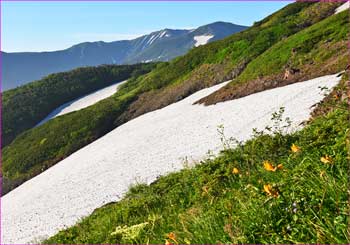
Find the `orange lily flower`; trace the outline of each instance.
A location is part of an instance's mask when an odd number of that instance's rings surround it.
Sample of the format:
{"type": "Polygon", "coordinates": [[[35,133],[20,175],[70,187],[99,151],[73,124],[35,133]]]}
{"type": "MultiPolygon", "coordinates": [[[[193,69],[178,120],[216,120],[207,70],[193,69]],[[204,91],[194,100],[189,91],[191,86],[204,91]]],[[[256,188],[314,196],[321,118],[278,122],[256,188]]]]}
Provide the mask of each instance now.
{"type": "Polygon", "coordinates": [[[280,196],[279,195],[278,191],[274,190],[270,184],[265,184],[263,187],[265,192],[270,196],[276,197],[280,196]]]}
{"type": "Polygon", "coordinates": [[[292,152],[295,153],[299,152],[300,151],[300,147],[296,146],[298,145],[292,144],[291,149],[292,152]]]}
{"type": "Polygon", "coordinates": [[[320,161],[326,164],[331,164],[332,162],[332,158],[330,156],[326,155],[325,156],[320,158],[320,161]]]}
{"type": "Polygon", "coordinates": [[[168,234],[168,238],[175,242],[176,243],[177,243],[175,233],[171,232],[168,234]]]}
{"type": "Polygon", "coordinates": [[[277,168],[273,166],[271,162],[267,161],[265,161],[263,162],[264,168],[265,170],[270,171],[274,171],[272,172],[276,171],[277,168]]]}

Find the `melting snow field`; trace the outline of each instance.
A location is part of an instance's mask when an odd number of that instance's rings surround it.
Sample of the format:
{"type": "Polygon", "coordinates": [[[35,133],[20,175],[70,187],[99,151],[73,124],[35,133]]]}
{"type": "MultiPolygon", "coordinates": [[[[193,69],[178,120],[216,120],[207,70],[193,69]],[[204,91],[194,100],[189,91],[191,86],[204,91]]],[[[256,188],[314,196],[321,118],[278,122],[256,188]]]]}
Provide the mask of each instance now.
{"type": "Polygon", "coordinates": [[[127,81],[123,81],[109,86],[96,91],[90,94],[84,96],[75,100],[68,102],[57,108],[53,111],[44,119],[39,123],[36,125],[38,126],[43,124],[51,119],[65,114],[85,108],[98,102],[108,97],[109,97],[115,93],[120,85],[126,82],[127,81]]]}
{"type": "Polygon", "coordinates": [[[128,189],[130,185],[136,182],[142,182],[151,183],[160,175],[179,170],[183,168],[183,159],[198,160],[205,158],[208,150],[219,152],[221,148],[220,138],[217,132],[218,125],[224,124],[225,130],[225,136],[247,141],[251,135],[253,128],[261,129],[270,124],[271,114],[281,107],[285,107],[285,116],[291,118],[293,122],[293,128],[298,128],[300,123],[309,118],[311,107],[325,96],[321,94],[319,86],[334,87],[341,79],[335,75],[329,75],[311,80],[265,91],[234,100],[220,103],[206,107],[202,105],[191,105],[197,100],[210,94],[224,86],[226,82],[200,91],[178,102],[156,111],[145,114],[117,128],[103,137],[78,151],[41,174],[23,184],[2,198],[2,243],[34,243],[42,239],[55,234],[60,230],[73,225],[83,217],[91,214],[93,210],[107,203],[119,200],[128,189]]]}
{"type": "Polygon", "coordinates": [[[213,36],[214,35],[203,35],[201,36],[194,36],[194,40],[196,41],[195,46],[195,47],[199,47],[198,46],[206,44],[213,36]]]}
{"type": "Polygon", "coordinates": [[[350,5],[350,2],[348,1],[346,2],[339,7],[335,10],[335,14],[337,14],[347,9],[349,9],[350,5]]]}

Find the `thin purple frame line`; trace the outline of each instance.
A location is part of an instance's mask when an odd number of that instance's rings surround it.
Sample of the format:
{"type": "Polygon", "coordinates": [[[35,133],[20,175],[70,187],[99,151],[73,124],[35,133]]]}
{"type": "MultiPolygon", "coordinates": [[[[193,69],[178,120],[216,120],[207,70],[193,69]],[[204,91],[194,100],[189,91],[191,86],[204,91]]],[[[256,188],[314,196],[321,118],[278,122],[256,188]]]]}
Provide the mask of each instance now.
{"type": "MultiPolygon", "coordinates": [[[[0,37],[1,37],[2,15],[1,16],[2,10],[1,3],[4,2],[294,2],[294,0],[105,0],[101,1],[95,0],[0,0],[0,37]]],[[[2,184],[2,143],[2,57],[1,38],[0,39],[0,97],[0,244],[4,244],[1,242],[2,237],[1,220],[2,215],[1,214],[2,184]]],[[[350,0],[336,0],[330,2],[349,2],[350,0]]],[[[301,0],[304,2],[315,2],[319,0],[301,0]]],[[[8,244],[10,245],[28,245],[26,244],[8,244]]],[[[103,245],[111,245],[109,244],[100,244],[103,245]]],[[[349,45],[350,47],[350,42],[349,45]]]]}
{"type": "Polygon", "coordinates": [[[2,216],[1,212],[2,210],[1,206],[2,192],[2,185],[3,181],[2,172],[2,48],[1,44],[2,34],[1,36],[2,31],[1,26],[2,28],[2,4],[1,0],[0,1],[0,244],[2,244],[2,229],[1,225],[2,221],[2,216]]]}
{"type": "MultiPolygon", "coordinates": [[[[1,221],[2,216],[1,212],[2,210],[1,206],[2,192],[2,180],[3,182],[2,173],[2,117],[2,53],[0,52],[0,244],[2,244],[1,239],[2,241],[2,232],[1,221]]],[[[104,2],[161,2],[216,2],[261,2],[265,1],[266,2],[268,1],[275,2],[279,1],[290,2],[294,0],[242,0],[204,0],[170,0],[166,1],[162,0],[104,0],[104,2]]],[[[31,0],[0,0],[0,37],[1,35],[2,17],[1,12],[2,14],[1,2],[28,2],[31,0]]],[[[33,0],[33,2],[54,2],[49,0],[33,0]]],[[[93,0],[74,0],[76,1],[95,2],[99,1],[93,0]]],[[[72,2],[74,1],[68,0],[58,0],[55,2],[72,2]]],[[[1,43],[1,37],[0,40],[0,50],[2,52],[1,43]]],[[[15,244],[17,245],[23,245],[25,244],[15,244]]]]}
{"type": "MultiPolygon", "coordinates": [[[[166,3],[175,2],[293,2],[296,0],[100,0],[102,1],[96,0],[0,0],[0,2],[97,2],[101,3],[106,2],[168,2],[166,3]]],[[[316,2],[320,0],[318,0],[303,0],[303,2],[316,2]]],[[[345,2],[350,1],[350,0],[336,0],[333,2],[345,2]]]]}

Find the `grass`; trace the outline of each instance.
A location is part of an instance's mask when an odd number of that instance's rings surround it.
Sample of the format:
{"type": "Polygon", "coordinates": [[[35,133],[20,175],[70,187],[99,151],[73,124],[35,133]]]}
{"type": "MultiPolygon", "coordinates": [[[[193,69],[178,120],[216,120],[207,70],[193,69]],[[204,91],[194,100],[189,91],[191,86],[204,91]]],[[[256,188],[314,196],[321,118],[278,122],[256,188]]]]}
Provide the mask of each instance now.
{"type": "MultiPolygon", "coordinates": [[[[282,72],[286,66],[298,68],[310,63],[320,65],[329,58],[333,58],[336,52],[338,56],[342,52],[346,53],[347,49],[346,45],[342,46],[340,50],[334,50],[333,48],[337,42],[345,40],[349,37],[349,13],[345,11],[342,13],[332,16],[285,39],[273,46],[249,64],[242,74],[238,78],[238,80],[243,82],[255,79],[261,76],[268,76],[282,72]],[[323,46],[326,41],[329,45],[329,49],[323,46]],[[293,56],[292,49],[296,49],[296,53],[293,56]]],[[[343,64],[344,68],[347,66],[346,60],[343,64]]]]}
{"type": "Polygon", "coordinates": [[[252,139],[243,144],[223,137],[223,150],[219,156],[210,158],[191,168],[187,167],[181,171],[161,177],[151,185],[139,184],[132,187],[122,200],[116,203],[110,203],[98,209],[74,226],[63,231],[48,239],[43,243],[149,243],[153,244],[168,243],[178,244],[213,243],[338,243],[346,244],[350,242],[349,223],[349,161],[350,151],[349,100],[330,99],[325,106],[333,108],[325,115],[320,115],[300,131],[288,134],[282,134],[289,122],[282,120],[283,109],[272,116],[273,125],[262,132],[255,131],[252,139]]]}
{"type": "Polygon", "coordinates": [[[300,81],[306,80],[325,75],[337,73],[345,69],[348,64],[348,52],[349,32],[350,24],[348,11],[328,17],[276,43],[249,63],[243,71],[231,82],[226,86],[212,94],[200,100],[199,103],[204,103],[207,105],[213,104],[227,100],[241,97],[249,94],[300,81]],[[284,78],[284,73],[287,68],[292,68],[300,71],[292,75],[287,79],[284,78]]]}

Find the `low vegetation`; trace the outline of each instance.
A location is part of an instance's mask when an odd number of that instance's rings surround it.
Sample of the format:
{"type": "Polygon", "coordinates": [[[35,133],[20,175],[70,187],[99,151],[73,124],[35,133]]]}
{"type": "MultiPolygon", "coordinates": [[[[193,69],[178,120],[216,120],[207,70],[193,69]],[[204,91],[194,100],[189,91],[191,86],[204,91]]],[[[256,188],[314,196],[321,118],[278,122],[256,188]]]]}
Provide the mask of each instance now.
{"type": "Polygon", "coordinates": [[[310,79],[324,75],[333,74],[346,69],[349,62],[349,53],[348,49],[350,24],[348,10],[325,19],[277,43],[265,52],[248,64],[246,68],[239,76],[226,86],[220,90],[199,101],[208,105],[237,98],[276,87],[310,79]]]}
{"type": "MultiPolygon", "coordinates": [[[[2,192],[4,194],[16,187],[25,181],[40,173],[77,150],[105,134],[116,127],[115,122],[116,116],[124,110],[130,97],[126,96],[120,98],[119,94],[122,94],[125,89],[121,88],[122,92],[84,109],[55,118],[39,126],[26,131],[21,134],[9,145],[3,148],[2,153],[2,161],[3,181],[2,192]]],[[[63,101],[63,98],[59,99],[57,94],[50,91],[55,89],[55,83],[60,83],[61,80],[56,81],[52,79],[52,86],[46,84],[45,80],[20,87],[18,91],[25,91],[24,94],[11,90],[5,93],[14,93],[16,97],[27,99],[26,103],[22,102],[15,98],[7,98],[7,103],[14,102],[23,103],[23,109],[19,108],[13,115],[9,114],[11,110],[16,111],[13,105],[4,106],[4,129],[20,129],[15,122],[13,126],[8,125],[9,121],[25,117],[32,117],[31,123],[37,123],[45,116],[37,117],[39,112],[38,108],[53,107],[47,104],[54,99],[49,99],[50,95],[57,100],[63,101]],[[35,104],[30,97],[30,91],[34,91],[38,93],[37,97],[50,100],[38,105],[35,104]],[[39,92],[43,89],[51,90],[41,96],[39,92]],[[26,107],[28,111],[23,111],[26,107]],[[30,89],[32,85],[34,89],[30,89]]],[[[95,87],[105,79],[111,82],[118,80],[120,81],[130,77],[136,77],[141,75],[153,68],[156,64],[141,64],[143,65],[121,66],[103,66],[95,68],[83,68],[92,72],[87,72],[88,79],[84,80],[84,76],[71,81],[68,86],[59,85],[68,88],[76,91],[80,87],[86,87],[82,84],[86,82],[92,83],[95,87]],[[109,79],[105,78],[109,74],[109,79]]],[[[71,72],[48,76],[63,78],[61,77],[67,75],[75,76],[74,74],[81,71],[78,69],[71,72]]],[[[68,92],[64,88],[58,94],[74,94],[68,92]]],[[[18,125],[24,125],[28,126],[31,124],[21,124],[20,121],[18,125]]]]}
{"type": "Polygon", "coordinates": [[[156,64],[138,64],[136,65],[107,65],[96,67],[88,67],[80,68],[67,72],[52,74],[42,79],[14,89],[4,92],[2,96],[3,125],[2,134],[2,146],[6,146],[18,135],[24,131],[33,127],[48,115],[53,110],[63,104],[77,98],[117,82],[125,80],[133,76],[143,74],[150,71],[156,64]]]}
{"type": "Polygon", "coordinates": [[[138,184],[131,188],[122,201],[108,204],[98,209],[74,226],[59,233],[43,242],[52,244],[59,243],[71,244],[90,243],[194,244],[229,243],[265,243],[269,244],[282,243],[329,243],[346,244],[350,242],[350,233],[348,228],[350,207],[349,200],[349,184],[348,180],[350,152],[350,129],[349,125],[350,115],[350,89],[343,85],[349,84],[346,74],[341,84],[317,108],[323,112],[310,121],[305,128],[297,132],[284,134],[288,128],[289,120],[283,118],[283,109],[273,114],[271,127],[267,127],[265,131],[254,131],[254,138],[243,144],[224,137],[224,131],[220,130],[224,149],[218,157],[212,157],[192,168],[188,167],[181,171],[161,177],[150,185],[138,184]]]}
{"type": "MultiPolygon", "coordinates": [[[[275,44],[311,26],[332,15],[335,9],[340,3],[310,2],[297,2],[289,5],[260,21],[255,23],[252,27],[222,40],[210,43],[191,50],[185,56],[180,57],[169,63],[167,63],[145,76],[138,79],[140,84],[143,84],[143,94],[135,101],[131,104],[121,118],[124,122],[144,113],[161,108],[171,103],[173,103],[203,88],[225,81],[235,78],[241,74],[249,64],[275,44]]],[[[253,70],[249,70],[248,75],[253,70]]]]}

